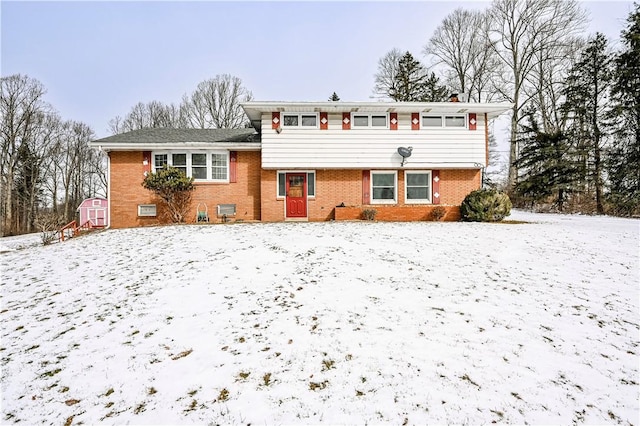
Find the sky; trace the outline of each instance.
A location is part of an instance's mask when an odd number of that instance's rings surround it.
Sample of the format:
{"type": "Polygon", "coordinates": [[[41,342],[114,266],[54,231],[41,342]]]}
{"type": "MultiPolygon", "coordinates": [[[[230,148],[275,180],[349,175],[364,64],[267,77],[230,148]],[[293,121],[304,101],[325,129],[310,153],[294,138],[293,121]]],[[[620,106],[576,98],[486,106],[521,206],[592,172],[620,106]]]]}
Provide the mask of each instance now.
{"type": "MultiPolygon", "coordinates": [[[[40,81],[47,90],[46,100],[65,118],[84,122],[92,127],[97,137],[109,137],[108,122],[117,115],[125,116],[136,103],[156,100],[166,103],[179,103],[183,94],[192,92],[201,81],[226,73],[239,77],[258,101],[325,101],[335,91],[343,101],[371,101],[378,59],[394,47],[407,50],[424,62],[423,47],[443,18],[457,8],[484,9],[490,2],[417,1],[405,2],[361,1],[293,2],[286,1],[260,2],[235,1],[154,2],[98,1],[44,2],[3,0],[0,4],[1,40],[0,75],[25,74],[40,81]]],[[[583,5],[592,18],[586,33],[604,32],[615,45],[633,6],[632,1],[583,1],[583,5]]]]}

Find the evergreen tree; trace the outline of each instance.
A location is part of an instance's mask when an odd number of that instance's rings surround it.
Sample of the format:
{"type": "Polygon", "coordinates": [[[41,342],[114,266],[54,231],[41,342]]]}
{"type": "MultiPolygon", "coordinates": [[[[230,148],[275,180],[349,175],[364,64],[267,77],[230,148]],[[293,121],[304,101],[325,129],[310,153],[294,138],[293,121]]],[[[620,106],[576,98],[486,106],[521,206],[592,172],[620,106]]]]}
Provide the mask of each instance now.
{"type": "Polygon", "coordinates": [[[394,83],[389,89],[389,95],[394,101],[438,102],[446,100],[447,96],[447,88],[441,85],[434,72],[429,73],[424,65],[419,61],[415,59],[411,53],[407,51],[398,61],[397,72],[394,78],[394,83]]]}
{"type": "Polygon", "coordinates": [[[340,98],[335,91],[334,91],[330,97],[328,99],[329,101],[333,101],[335,102],[340,101],[340,98]]]}
{"type": "Polygon", "coordinates": [[[628,27],[622,31],[622,41],[625,49],[615,58],[615,68],[612,92],[614,108],[611,115],[618,123],[614,135],[614,144],[609,153],[606,163],[607,172],[609,179],[609,198],[615,213],[626,215],[640,215],[640,39],[640,4],[636,3],[635,9],[627,19],[628,27]]]}
{"type": "Polygon", "coordinates": [[[531,204],[552,202],[561,212],[564,208],[564,204],[575,183],[577,171],[571,146],[565,134],[559,130],[548,133],[544,132],[534,117],[534,113],[530,111],[528,115],[529,125],[524,127],[523,137],[520,139],[521,151],[516,165],[522,174],[519,179],[514,189],[516,194],[531,204]]]}
{"type": "Polygon", "coordinates": [[[419,61],[415,59],[411,53],[407,51],[400,59],[398,63],[398,72],[395,77],[395,82],[389,93],[390,97],[395,101],[422,101],[425,96],[426,84],[428,77],[426,69],[419,61]]]}
{"type": "Polygon", "coordinates": [[[609,102],[608,98],[611,85],[611,67],[612,59],[611,55],[607,50],[607,39],[603,34],[597,33],[595,37],[589,41],[586,47],[582,52],[579,60],[571,69],[565,82],[564,93],[566,99],[563,108],[571,122],[568,134],[575,146],[579,162],[579,179],[577,183],[582,191],[595,197],[596,209],[599,214],[604,214],[603,199],[603,156],[606,124],[604,118],[609,102]]]}
{"type": "Polygon", "coordinates": [[[439,78],[432,71],[425,83],[425,88],[424,95],[422,101],[431,102],[440,102],[447,101],[449,96],[449,90],[445,85],[441,85],[439,78]]]}

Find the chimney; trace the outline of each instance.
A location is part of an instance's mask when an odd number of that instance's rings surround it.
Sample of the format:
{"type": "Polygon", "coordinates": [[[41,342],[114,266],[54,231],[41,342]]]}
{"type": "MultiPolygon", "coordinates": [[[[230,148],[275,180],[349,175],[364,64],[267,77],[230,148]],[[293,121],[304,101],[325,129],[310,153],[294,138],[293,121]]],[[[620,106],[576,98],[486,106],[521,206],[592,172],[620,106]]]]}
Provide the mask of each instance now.
{"type": "Polygon", "coordinates": [[[459,102],[458,95],[457,93],[452,93],[454,94],[451,94],[450,98],[450,102],[459,102]]]}

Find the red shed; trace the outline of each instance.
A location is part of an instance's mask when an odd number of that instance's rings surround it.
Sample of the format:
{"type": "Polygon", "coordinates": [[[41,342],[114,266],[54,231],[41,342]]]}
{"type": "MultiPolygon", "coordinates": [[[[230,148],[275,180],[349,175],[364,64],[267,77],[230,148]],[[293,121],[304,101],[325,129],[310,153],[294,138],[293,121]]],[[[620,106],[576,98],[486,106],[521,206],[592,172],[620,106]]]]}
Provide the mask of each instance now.
{"type": "Polygon", "coordinates": [[[108,200],[104,198],[90,198],[84,200],[78,208],[79,216],[79,225],[81,226],[90,221],[92,227],[106,227],[109,225],[108,220],[108,200]]]}

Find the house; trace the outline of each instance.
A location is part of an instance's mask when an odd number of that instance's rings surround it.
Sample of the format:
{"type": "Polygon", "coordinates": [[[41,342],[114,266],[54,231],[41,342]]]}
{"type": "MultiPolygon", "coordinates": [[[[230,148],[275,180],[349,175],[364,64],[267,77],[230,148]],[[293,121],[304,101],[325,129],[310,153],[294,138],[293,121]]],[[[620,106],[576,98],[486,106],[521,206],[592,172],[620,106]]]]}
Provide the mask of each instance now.
{"type": "Polygon", "coordinates": [[[163,223],[161,202],[140,185],[145,175],[167,165],[179,168],[195,179],[192,216],[195,223],[197,205],[208,205],[210,221],[318,221],[359,219],[364,209],[376,209],[378,220],[401,221],[428,220],[434,208],[440,206],[446,211],[445,220],[458,220],[459,206],[466,195],[481,186],[481,172],[488,162],[488,122],[511,108],[511,104],[450,102],[428,103],[404,102],[252,102],[241,105],[253,126],[247,129],[144,129],[96,140],[91,145],[107,152],[109,159],[109,181],[110,223],[112,227],[129,227],[163,223]]]}

